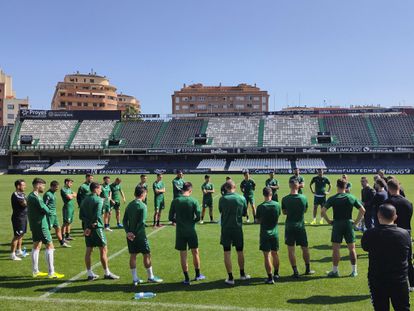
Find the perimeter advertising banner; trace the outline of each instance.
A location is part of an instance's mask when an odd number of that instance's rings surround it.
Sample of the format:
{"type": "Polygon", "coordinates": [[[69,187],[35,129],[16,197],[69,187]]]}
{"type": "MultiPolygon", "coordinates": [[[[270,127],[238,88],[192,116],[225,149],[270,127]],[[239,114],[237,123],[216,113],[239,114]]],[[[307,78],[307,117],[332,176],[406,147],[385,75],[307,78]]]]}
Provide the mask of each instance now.
{"type": "Polygon", "coordinates": [[[78,121],[87,120],[121,120],[121,111],[113,110],[74,110],[70,111],[56,110],[40,110],[24,109],[19,111],[19,116],[20,120],[24,120],[28,119],[35,120],[80,120],[78,121]]]}

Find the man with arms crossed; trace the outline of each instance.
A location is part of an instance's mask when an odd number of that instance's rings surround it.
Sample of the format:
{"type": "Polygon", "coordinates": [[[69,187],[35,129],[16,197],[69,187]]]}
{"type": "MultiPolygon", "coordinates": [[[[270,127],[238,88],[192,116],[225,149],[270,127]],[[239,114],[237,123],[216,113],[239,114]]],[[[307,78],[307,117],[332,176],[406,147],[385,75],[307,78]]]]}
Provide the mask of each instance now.
{"type": "Polygon", "coordinates": [[[279,189],[279,185],[278,180],[274,178],[274,173],[273,171],[269,173],[269,177],[265,182],[265,187],[270,187],[272,190],[272,200],[276,201],[276,202],[278,201],[278,197],[277,190],[279,189]]]}
{"type": "Polygon", "coordinates": [[[126,201],[125,196],[121,186],[121,182],[122,182],[120,178],[116,178],[115,180],[110,186],[112,198],[111,203],[112,204],[114,209],[115,209],[116,214],[117,228],[123,228],[122,224],[121,223],[120,217],[121,197],[123,201],[124,204],[126,201]]]}
{"type": "Polygon", "coordinates": [[[44,192],[46,182],[40,178],[35,178],[32,183],[33,187],[33,192],[30,193],[27,198],[29,224],[32,232],[33,247],[32,254],[32,272],[34,278],[38,277],[47,276],[52,279],[59,279],[65,276],[54,271],[54,247],[47,218],[50,214],[50,211],[44,202],[41,196],[44,192]],[[48,267],[48,274],[40,272],[38,267],[39,255],[42,244],[44,242],[46,249],[45,251],[46,255],[46,260],[48,267]]]}
{"type": "Polygon", "coordinates": [[[185,278],[182,284],[190,285],[190,281],[188,273],[187,252],[187,247],[191,249],[195,271],[195,277],[194,281],[205,280],[205,276],[200,273],[200,261],[198,245],[198,237],[195,229],[195,225],[200,219],[201,210],[198,201],[191,197],[192,191],[192,184],[189,182],[185,182],[182,188],[182,194],[176,198],[171,203],[171,207],[169,213],[169,220],[176,223],[176,238],[175,249],[179,251],[182,270],[185,278]]]}
{"type": "Polygon", "coordinates": [[[299,273],[297,268],[295,252],[295,246],[297,245],[301,246],[304,261],[306,266],[305,275],[310,275],[314,274],[314,271],[310,269],[310,256],[308,246],[307,234],[305,228],[304,215],[308,207],[308,202],[306,198],[303,194],[299,194],[299,180],[294,178],[289,179],[290,194],[282,198],[282,211],[284,215],[287,215],[285,226],[285,244],[287,245],[288,249],[289,260],[292,267],[294,279],[299,277],[299,273]]]}
{"type": "Polygon", "coordinates": [[[69,241],[74,239],[70,235],[71,229],[71,225],[73,221],[74,217],[74,208],[75,210],[74,200],[77,196],[77,194],[73,192],[71,188],[73,184],[73,180],[68,178],[64,179],[64,185],[61,189],[60,192],[63,203],[64,203],[62,211],[63,217],[62,236],[65,240],[69,241]]]}
{"type": "Polygon", "coordinates": [[[84,232],[86,248],[85,259],[85,263],[87,270],[87,280],[92,281],[100,277],[92,272],[91,257],[94,247],[98,247],[100,251],[100,258],[102,266],[104,270],[104,279],[118,279],[120,277],[110,272],[109,268],[107,255],[108,251],[107,246],[107,242],[104,230],[103,216],[103,201],[100,196],[101,192],[101,185],[95,181],[90,184],[90,194],[83,199],[80,209],[80,214],[84,227],[84,232]]]}
{"type": "Polygon", "coordinates": [[[232,245],[236,248],[238,259],[238,263],[240,270],[240,280],[246,280],[250,279],[250,275],[245,274],[244,265],[244,252],[243,254],[244,243],[242,227],[242,217],[247,214],[247,204],[244,197],[236,193],[236,187],[234,182],[230,180],[226,182],[224,186],[226,193],[219,199],[219,211],[221,215],[221,239],[220,243],[223,247],[224,253],[224,261],[228,276],[224,283],[231,285],[234,285],[235,283],[232,271],[231,252],[232,245]]]}
{"type": "Polygon", "coordinates": [[[103,182],[101,186],[102,191],[101,192],[100,196],[103,200],[104,223],[104,230],[112,232],[112,228],[111,230],[110,225],[111,212],[112,208],[111,203],[112,197],[110,185],[110,177],[108,176],[104,176],[103,178],[103,182]]]}
{"type": "Polygon", "coordinates": [[[165,191],[165,185],[163,181],[162,180],[163,174],[159,173],[158,172],[156,181],[153,183],[154,199],[154,205],[155,209],[153,226],[160,227],[160,222],[162,210],[165,208],[165,201],[164,197],[165,191]]]}
{"type": "Polygon", "coordinates": [[[264,202],[257,207],[257,219],[260,224],[260,249],[264,255],[264,263],[267,274],[266,284],[274,284],[274,281],[279,280],[279,259],[278,254],[279,246],[278,221],[281,211],[280,204],[272,199],[273,193],[271,187],[265,187],[263,190],[264,202]],[[272,277],[272,261],[274,270],[272,277]]]}
{"type": "Polygon", "coordinates": [[[138,185],[135,189],[134,196],[135,194],[135,199],[128,204],[124,213],[123,222],[124,229],[127,235],[127,243],[130,256],[130,266],[134,287],[143,282],[137,275],[136,266],[136,258],[138,253],[142,253],[143,257],[143,263],[148,275],[148,282],[153,283],[161,283],[163,280],[153,275],[151,260],[150,249],[145,230],[145,225],[147,214],[147,207],[143,202],[147,193],[146,189],[143,187],[138,185]]]}
{"type": "Polygon", "coordinates": [[[26,255],[22,250],[22,243],[24,235],[27,231],[27,204],[26,195],[23,193],[26,187],[26,183],[23,179],[19,179],[14,182],[15,187],[15,191],[11,197],[12,213],[11,220],[13,228],[13,238],[11,242],[11,254],[10,256],[11,260],[21,261],[21,257],[26,255]]]}
{"type": "Polygon", "coordinates": [[[390,204],[384,204],[378,207],[378,215],[379,225],[365,232],[362,237],[361,244],[363,249],[369,253],[368,282],[371,294],[371,299],[374,309],[378,311],[390,310],[390,300],[395,310],[404,311],[410,311],[410,301],[407,281],[408,271],[408,265],[407,260],[411,247],[411,237],[407,230],[398,227],[394,223],[397,218],[395,207],[390,204]]]}
{"type": "Polygon", "coordinates": [[[205,223],[204,222],[205,211],[207,207],[209,210],[210,221],[212,224],[213,220],[213,200],[214,186],[210,181],[210,177],[209,175],[205,175],[205,182],[202,184],[201,189],[203,193],[202,206],[202,211],[200,223],[201,224],[205,223]]]}
{"type": "MultiPolygon", "coordinates": [[[[313,219],[310,224],[312,225],[316,225],[316,220],[317,210],[318,206],[323,207],[326,202],[326,195],[329,194],[330,190],[331,190],[331,186],[330,182],[328,178],[324,176],[324,172],[323,169],[318,169],[318,175],[312,178],[311,182],[310,183],[310,187],[311,191],[314,195],[313,215],[313,219]],[[314,183],[315,185],[315,189],[311,188],[314,183]],[[327,185],[328,189],[326,190],[327,185]]],[[[320,224],[322,225],[323,223],[323,219],[321,215],[320,224]]]]}
{"type": "MultiPolygon", "coordinates": [[[[243,172],[244,178],[240,185],[240,190],[241,190],[246,201],[248,206],[250,205],[252,209],[252,213],[254,222],[256,221],[256,210],[255,206],[254,193],[256,185],[253,179],[250,178],[250,175],[248,171],[243,172]]],[[[249,222],[249,216],[247,211],[246,216],[247,222],[249,222]]]]}
{"type": "Polygon", "coordinates": [[[364,216],[365,210],[361,202],[355,198],[352,194],[346,192],[347,180],[342,178],[337,180],[337,193],[329,198],[322,210],[322,215],[328,223],[332,225],[332,233],[331,237],[332,247],[332,256],[333,266],[332,271],[328,272],[328,277],[339,277],[338,265],[340,260],[340,247],[343,239],[345,238],[349,252],[350,260],[352,268],[351,277],[355,277],[358,275],[357,270],[357,257],[355,247],[355,239],[354,224],[359,223],[363,216],[364,216]],[[354,207],[358,209],[359,211],[357,218],[354,222],[352,219],[352,212],[354,207]],[[333,221],[327,215],[327,210],[332,207],[333,209],[333,221]]]}

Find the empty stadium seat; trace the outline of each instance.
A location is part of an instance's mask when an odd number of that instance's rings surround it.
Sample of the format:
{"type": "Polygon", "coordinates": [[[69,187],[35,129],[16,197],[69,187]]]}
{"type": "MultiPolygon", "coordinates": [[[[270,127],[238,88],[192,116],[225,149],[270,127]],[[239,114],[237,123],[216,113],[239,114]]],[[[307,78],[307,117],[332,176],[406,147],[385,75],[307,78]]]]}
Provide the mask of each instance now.
{"type": "Polygon", "coordinates": [[[47,172],[59,172],[63,169],[70,169],[68,170],[77,169],[92,169],[94,170],[101,169],[105,168],[109,161],[110,160],[79,160],[75,159],[77,160],[61,160],[55,163],[46,169],[44,170],[47,172]]]}
{"type": "Polygon", "coordinates": [[[155,121],[126,121],[121,123],[122,125],[118,138],[124,140],[124,146],[130,148],[151,148],[155,142],[159,131],[163,124],[163,120],[157,120],[155,121]]]}
{"type": "Polygon", "coordinates": [[[376,115],[369,117],[375,130],[379,145],[386,145],[390,146],[395,145],[414,145],[414,116],[410,115],[376,115]]]}
{"type": "Polygon", "coordinates": [[[1,126],[0,129],[0,148],[3,149],[8,149],[9,147],[10,139],[10,135],[12,131],[13,126],[1,126]]]}
{"type": "Polygon", "coordinates": [[[296,159],[296,167],[300,169],[325,169],[327,168],[325,162],[320,158],[298,158],[300,159],[296,159]]]}
{"type": "Polygon", "coordinates": [[[115,125],[117,121],[113,120],[84,120],[81,124],[72,142],[71,147],[75,149],[83,147],[89,148],[96,149],[102,148],[102,142],[109,138],[115,125]]]}
{"type": "Polygon", "coordinates": [[[282,158],[266,158],[262,159],[236,159],[230,162],[229,171],[242,171],[246,169],[291,169],[291,163],[288,159],[282,158]]]}
{"type": "MultiPolygon", "coordinates": [[[[24,120],[20,129],[19,138],[23,135],[29,135],[33,137],[34,143],[39,146],[63,146],[67,143],[74,128],[78,121],[74,120],[24,120]]],[[[20,139],[17,143],[20,144],[20,139]]]]}
{"type": "Polygon", "coordinates": [[[258,133],[260,120],[256,118],[238,117],[240,118],[214,118],[210,119],[208,125],[206,133],[208,138],[212,138],[212,147],[258,147],[258,133]]]}
{"type": "Polygon", "coordinates": [[[222,171],[225,169],[226,163],[226,159],[204,159],[198,164],[197,169],[210,169],[213,171],[222,171]]]}
{"type": "Polygon", "coordinates": [[[203,124],[203,120],[189,120],[177,119],[173,119],[169,121],[166,129],[164,133],[159,142],[159,147],[164,148],[184,147],[191,145],[191,140],[194,139],[195,135],[200,133],[203,124]]]}
{"type": "Polygon", "coordinates": [[[338,138],[338,145],[344,145],[348,146],[353,145],[355,146],[372,145],[372,141],[369,134],[368,129],[366,122],[365,117],[359,116],[337,116],[333,117],[325,117],[324,119],[326,126],[326,131],[329,131],[330,133],[338,138]]]}

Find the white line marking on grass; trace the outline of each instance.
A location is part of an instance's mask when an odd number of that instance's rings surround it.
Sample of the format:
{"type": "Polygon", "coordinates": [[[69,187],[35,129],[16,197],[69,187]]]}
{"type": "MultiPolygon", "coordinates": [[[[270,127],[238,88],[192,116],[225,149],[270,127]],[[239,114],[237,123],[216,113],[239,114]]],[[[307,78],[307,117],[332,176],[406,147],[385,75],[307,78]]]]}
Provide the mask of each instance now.
{"type": "MultiPolygon", "coordinates": [[[[78,280],[79,279],[83,276],[87,274],[87,270],[84,270],[67,281],[59,285],[51,290],[40,296],[40,298],[46,298],[55,293],[61,289],[67,286],[73,282],[78,280]]],[[[125,247],[124,248],[115,253],[108,257],[108,261],[118,256],[128,249],[129,248],[125,247]]],[[[149,237],[156,233],[165,228],[165,226],[164,226],[153,231],[146,236],[149,237]]],[[[100,266],[101,264],[100,262],[96,262],[90,269],[94,269],[100,266]]]]}
{"type": "Polygon", "coordinates": [[[287,309],[262,308],[248,307],[243,307],[220,305],[202,305],[195,303],[194,304],[178,303],[151,302],[142,300],[134,301],[99,300],[83,299],[47,298],[49,297],[36,297],[14,296],[0,296],[0,300],[24,301],[31,302],[63,303],[64,304],[74,303],[79,304],[86,304],[109,305],[144,306],[153,307],[176,308],[201,309],[201,310],[240,311],[290,311],[287,309]]]}

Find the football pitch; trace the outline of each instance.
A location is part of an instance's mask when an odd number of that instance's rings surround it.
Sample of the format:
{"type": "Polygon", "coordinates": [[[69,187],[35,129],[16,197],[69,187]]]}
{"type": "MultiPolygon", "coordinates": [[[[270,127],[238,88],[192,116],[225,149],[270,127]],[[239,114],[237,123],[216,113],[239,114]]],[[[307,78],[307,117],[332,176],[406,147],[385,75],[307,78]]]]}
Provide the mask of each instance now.
{"type": "MultiPolygon", "coordinates": [[[[301,310],[310,308],[314,310],[372,310],[366,276],[368,264],[367,254],[360,247],[361,232],[357,232],[358,278],[347,277],[351,270],[345,243],[341,251],[342,258],[339,268],[340,278],[328,279],[325,272],[331,269],[330,225],[307,226],[311,258],[311,268],[316,271],[315,275],[294,279],[290,277],[292,273],[284,243],[284,214],[279,218],[280,246],[280,279],[275,285],[265,285],[263,281],[266,276],[262,253],[259,249],[259,225],[249,224],[244,225],[245,251],[245,271],[253,277],[247,281],[239,281],[236,255],[233,248],[233,273],[236,278],[236,285],[232,287],[225,284],[226,272],[223,260],[223,251],[220,243],[220,226],[216,224],[197,224],[201,262],[201,272],[207,277],[205,281],[194,282],[189,286],[181,285],[183,278],[179,260],[179,253],[174,249],[175,237],[175,227],[167,226],[157,229],[152,229],[153,209],[152,184],[156,175],[147,175],[149,184],[147,231],[150,243],[154,273],[165,280],[160,284],[143,284],[133,288],[129,266],[129,256],[126,246],[125,231],[117,229],[106,233],[110,258],[109,265],[111,271],[121,276],[120,280],[104,280],[98,250],[94,251],[93,257],[94,271],[102,277],[97,281],[87,282],[84,262],[85,243],[77,216],[72,231],[75,240],[71,242],[72,248],[61,248],[54,234],[56,272],[65,274],[65,278],[60,280],[50,280],[46,278],[33,279],[31,275],[31,260],[30,255],[19,262],[10,260],[9,244],[12,237],[10,196],[14,189],[13,181],[20,177],[27,181],[26,195],[31,191],[31,181],[35,176],[2,175],[0,179],[1,183],[0,194],[1,201],[0,218],[0,310],[66,310],[133,310],[172,310],[301,310]],[[157,294],[154,299],[133,300],[134,292],[151,291],[157,294]]],[[[133,198],[133,189],[139,181],[139,175],[122,175],[122,186],[129,203],[133,198]]],[[[168,211],[172,196],[172,180],[175,175],[164,175],[166,190],[166,207],[162,216],[162,223],[167,225],[168,211]]],[[[214,219],[219,219],[218,202],[220,195],[220,186],[224,181],[226,175],[211,175],[216,192],[214,196],[214,219]]],[[[202,194],[200,189],[204,175],[185,175],[184,180],[193,182],[193,196],[201,202],[202,194]]],[[[398,176],[410,201],[414,201],[414,190],[413,175],[398,176]]],[[[257,184],[255,195],[256,205],[262,201],[261,190],[268,175],[251,175],[257,184]]],[[[306,215],[307,222],[311,221],[313,197],[309,189],[310,175],[305,175],[305,193],[310,205],[306,215]]],[[[280,186],[279,199],[288,193],[288,175],[276,175],[280,186]]],[[[351,192],[360,199],[360,175],[348,175],[353,185],[351,192]]],[[[138,277],[147,279],[140,254],[137,260],[138,277]]],[[[43,175],[46,181],[58,180],[62,186],[65,175],[43,175]]],[[[299,247],[296,251],[299,272],[303,273],[305,268],[299,247]]],[[[41,271],[47,271],[43,246],[38,264],[41,271]]],[[[59,221],[62,222],[62,200],[57,192],[57,208],[59,221]]],[[[75,192],[84,179],[83,175],[73,175],[75,192]]],[[[31,230],[25,235],[24,246],[31,251],[31,230]]],[[[336,193],[335,182],[339,175],[327,175],[333,186],[330,194],[336,193]]],[[[190,253],[189,266],[190,277],[195,277],[190,253]]],[[[244,176],[232,176],[238,187],[244,176]]],[[[111,221],[112,229],[116,224],[114,212],[111,221]]],[[[95,181],[102,182],[102,176],[94,175],[95,181]]],[[[126,205],[122,203],[121,216],[126,205]]],[[[373,175],[368,175],[371,185],[373,175]]],[[[204,220],[209,220],[208,211],[204,220]]]]}

